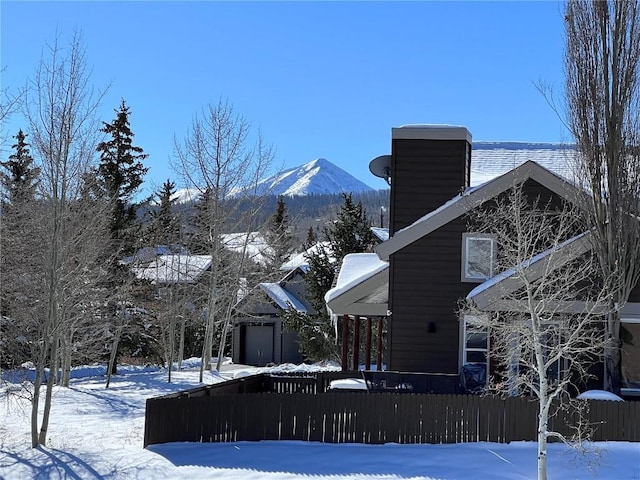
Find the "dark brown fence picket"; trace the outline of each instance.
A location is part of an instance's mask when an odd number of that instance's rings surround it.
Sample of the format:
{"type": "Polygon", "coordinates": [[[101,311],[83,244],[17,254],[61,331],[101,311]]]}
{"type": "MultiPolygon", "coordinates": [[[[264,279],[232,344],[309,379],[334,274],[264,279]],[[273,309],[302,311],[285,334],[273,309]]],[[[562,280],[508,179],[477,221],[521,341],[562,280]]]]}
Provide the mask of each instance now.
{"type": "MultiPolygon", "coordinates": [[[[299,440],[338,443],[450,443],[484,441],[507,443],[518,440],[535,440],[537,428],[537,403],[526,397],[511,397],[505,398],[464,395],[381,392],[354,392],[326,391],[331,379],[348,377],[349,372],[330,372],[296,379],[291,377],[258,375],[147,400],[145,420],[145,446],[157,443],[185,441],[194,442],[219,442],[273,440],[299,440]]],[[[584,419],[593,429],[592,441],[640,441],[640,402],[589,401],[584,419]]],[[[561,410],[551,420],[551,428],[569,436],[573,432],[569,426],[577,419],[575,412],[561,410]]]]}

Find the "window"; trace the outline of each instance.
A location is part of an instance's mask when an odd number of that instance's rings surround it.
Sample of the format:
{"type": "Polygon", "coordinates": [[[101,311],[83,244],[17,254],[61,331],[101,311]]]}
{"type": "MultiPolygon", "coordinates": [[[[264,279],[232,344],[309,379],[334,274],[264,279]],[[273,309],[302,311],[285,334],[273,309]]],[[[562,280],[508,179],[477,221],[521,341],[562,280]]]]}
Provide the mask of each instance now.
{"type": "Polygon", "coordinates": [[[481,364],[488,365],[489,338],[488,327],[484,318],[465,314],[464,319],[463,359],[463,364],[481,364]]]}
{"type": "Polygon", "coordinates": [[[622,343],[621,348],[621,357],[622,385],[623,391],[628,390],[640,391],[640,318],[621,318],[621,324],[620,335],[622,343]]]}
{"type": "MultiPolygon", "coordinates": [[[[510,395],[517,395],[524,392],[520,391],[524,379],[534,384],[539,382],[536,366],[535,345],[539,340],[543,348],[543,361],[547,362],[550,356],[556,356],[559,352],[564,335],[562,322],[554,320],[542,323],[539,327],[538,338],[530,329],[529,322],[520,320],[514,326],[513,332],[509,333],[509,357],[507,361],[507,383],[510,395]]],[[[548,368],[546,374],[547,380],[551,386],[555,385],[566,377],[568,370],[567,360],[562,357],[556,360],[548,368]]]]}
{"type": "Polygon", "coordinates": [[[495,239],[492,235],[472,233],[464,233],[463,238],[462,261],[462,281],[469,282],[481,282],[493,276],[495,256],[495,239]]]}
{"type": "Polygon", "coordinates": [[[461,375],[461,384],[464,390],[469,393],[480,393],[485,389],[488,377],[489,331],[485,317],[469,315],[464,315],[463,320],[463,329],[462,333],[463,339],[461,375]]]}

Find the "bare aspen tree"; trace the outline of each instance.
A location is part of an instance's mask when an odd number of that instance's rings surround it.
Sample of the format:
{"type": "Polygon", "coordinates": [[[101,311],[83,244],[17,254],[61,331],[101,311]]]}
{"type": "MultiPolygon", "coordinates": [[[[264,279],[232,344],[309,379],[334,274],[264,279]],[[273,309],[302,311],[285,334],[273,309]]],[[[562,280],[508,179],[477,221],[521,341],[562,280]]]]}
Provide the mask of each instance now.
{"type": "Polygon", "coordinates": [[[592,238],[602,277],[608,279],[607,286],[611,308],[606,327],[609,343],[606,350],[605,375],[605,389],[620,393],[621,362],[620,351],[620,311],[627,301],[640,276],[640,147],[640,8],[637,1],[571,1],[567,2],[565,13],[566,45],[565,55],[567,123],[577,145],[577,177],[590,194],[586,208],[587,222],[594,228],[592,238]]]}
{"type": "Polygon", "coordinates": [[[243,214],[243,225],[248,234],[256,220],[260,200],[256,194],[259,180],[265,177],[273,157],[272,149],[265,145],[259,135],[255,143],[250,137],[251,133],[249,123],[241,116],[237,114],[228,102],[220,101],[204,108],[194,119],[182,142],[175,141],[175,155],[178,167],[187,186],[198,189],[201,195],[201,206],[199,214],[202,248],[213,258],[209,279],[205,313],[205,332],[200,377],[202,382],[203,369],[210,369],[216,330],[221,335],[216,368],[220,368],[227,336],[242,274],[247,265],[246,250],[250,241],[250,235],[245,235],[241,256],[232,260],[222,241],[222,234],[235,232],[234,219],[238,217],[236,210],[241,200],[246,200],[251,207],[243,214]]]}
{"type": "Polygon", "coordinates": [[[93,267],[93,253],[84,256],[90,249],[83,247],[93,242],[99,243],[102,233],[85,224],[79,229],[77,223],[80,216],[87,220],[78,205],[84,176],[94,158],[98,130],[95,115],[101,95],[95,93],[90,84],[84,48],[79,34],[75,32],[66,50],[59,43],[58,37],[47,49],[47,55],[42,58],[25,94],[25,112],[34,151],[41,170],[40,191],[42,212],[38,219],[42,226],[42,237],[37,239],[42,268],[41,302],[45,307],[39,320],[41,332],[39,351],[34,355],[35,375],[31,419],[32,447],[46,443],[53,387],[56,375],[49,375],[41,424],[38,433],[38,414],[40,391],[46,366],[50,366],[53,374],[59,362],[59,344],[69,317],[77,306],[69,303],[68,288],[73,284],[87,289],[87,284],[77,282],[77,275],[83,275],[93,267]]]}
{"type": "Polygon", "coordinates": [[[606,293],[599,284],[597,262],[589,247],[589,232],[585,233],[580,217],[570,207],[547,204],[536,198],[527,198],[520,186],[515,186],[508,195],[473,213],[470,220],[470,229],[494,237],[497,253],[495,262],[497,275],[494,282],[488,282],[470,292],[461,310],[461,320],[470,326],[472,332],[467,340],[489,341],[489,357],[492,365],[489,386],[491,392],[509,395],[529,394],[538,401],[537,437],[538,441],[538,480],[547,479],[547,443],[549,438],[556,438],[570,444],[590,433],[577,422],[574,438],[568,438],[550,429],[549,421],[560,409],[569,408],[579,411],[584,402],[570,398],[570,394],[584,385],[589,376],[589,368],[601,355],[604,344],[602,321],[607,306],[606,293]]]}
{"type": "MultiPolygon", "coordinates": [[[[0,88],[0,149],[3,149],[6,141],[8,140],[9,134],[6,130],[7,121],[15,112],[19,110],[21,98],[24,92],[20,90],[17,92],[13,92],[7,87],[0,88]]],[[[5,70],[3,67],[0,73],[1,73],[5,70]]]]}

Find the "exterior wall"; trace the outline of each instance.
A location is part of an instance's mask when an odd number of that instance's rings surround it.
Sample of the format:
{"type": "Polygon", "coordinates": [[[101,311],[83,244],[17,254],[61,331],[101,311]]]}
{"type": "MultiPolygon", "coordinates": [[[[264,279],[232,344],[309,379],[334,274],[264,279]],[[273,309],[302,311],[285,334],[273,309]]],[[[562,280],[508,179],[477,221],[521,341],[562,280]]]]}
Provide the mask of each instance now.
{"type": "Polygon", "coordinates": [[[628,302],[639,303],[640,303],[640,281],[634,288],[631,292],[629,298],[628,302]]]}
{"type": "Polygon", "coordinates": [[[388,369],[393,370],[438,373],[459,373],[459,323],[456,312],[458,300],[463,297],[477,285],[476,283],[461,283],[460,272],[462,232],[466,231],[466,220],[459,218],[391,256],[390,285],[390,309],[392,313],[390,324],[388,369]],[[435,327],[435,332],[428,332],[431,321],[435,327]]]}
{"type": "MultiPolygon", "coordinates": [[[[458,373],[458,321],[455,310],[458,299],[467,293],[474,284],[461,284],[460,277],[461,237],[467,223],[460,218],[390,256],[389,307],[392,313],[389,323],[387,367],[392,370],[449,373],[458,373]],[[431,321],[436,331],[428,332],[431,321]]],[[[390,233],[394,233],[441,206],[469,185],[471,144],[471,136],[465,128],[413,127],[402,127],[392,130],[390,233]]]]}
{"type": "Polygon", "coordinates": [[[392,182],[390,207],[391,211],[391,219],[390,230],[391,234],[409,225],[419,218],[440,206],[455,196],[469,184],[470,159],[471,145],[465,140],[435,140],[393,139],[392,144],[392,161],[391,170],[392,182]]]}
{"type": "Polygon", "coordinates": [[[302,363],[302,357],[297,348],[297,336],[293,333],[284,331],[281,318],[275,317],[266,317],[260,318],[251,317],[239,319],[234,325],[232,336],[232,359],[233,363],[261,366],[271,363],[279,364],[284,363],[302,363]],[[269,328],[272,335],[270,346],[255,343],[256,336],[262,327],[269,328]]]}
{"type": "MultiPolygon", "coordinates": [[[[479,283],[461,282],[462,236],[467,231],[468,218],[462,216],[390,256],[390,292],[389,307],[392,313],[390,324],[388,369],[392,370],[437,373],[458,373],[460,369],[461,348],[460,341],[460,324],[457,314],[459,300],[467,295],[479,283]],[[435,332],[428,332],[431,321],[435,326],[435,332]]],[[[529,180],[525,184],[525,193],[531,198],[539,197],[544,204],[551,199],[553,206],[562,203],[556,195],[537,182],[529,180]]]]}

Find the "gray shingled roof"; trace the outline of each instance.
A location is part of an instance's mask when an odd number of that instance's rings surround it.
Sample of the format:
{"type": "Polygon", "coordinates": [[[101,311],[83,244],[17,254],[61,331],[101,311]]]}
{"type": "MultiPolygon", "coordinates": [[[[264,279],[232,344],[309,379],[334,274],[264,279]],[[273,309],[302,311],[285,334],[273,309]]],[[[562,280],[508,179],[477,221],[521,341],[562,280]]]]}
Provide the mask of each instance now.
{"type": "Polygon", "coordinates": [[[528,161],[534,161],[541,166],[568,180],[573,180],[573,164],[575,156],[574,145],[555,143],[500,142],[474,142],[472,147],[471,162],[471,186],[477,186],[501,175],[528,161]]]}

